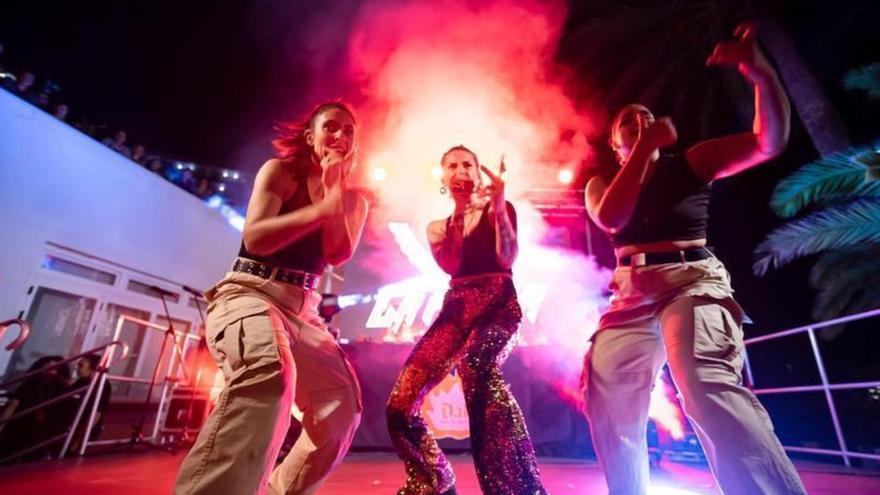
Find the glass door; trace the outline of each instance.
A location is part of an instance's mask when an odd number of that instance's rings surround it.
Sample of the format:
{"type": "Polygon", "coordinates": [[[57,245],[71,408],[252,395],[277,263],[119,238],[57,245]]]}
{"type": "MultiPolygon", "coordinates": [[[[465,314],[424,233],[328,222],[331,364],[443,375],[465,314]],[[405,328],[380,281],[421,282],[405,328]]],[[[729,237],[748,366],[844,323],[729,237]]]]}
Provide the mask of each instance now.
{"type": "Polygon", "coordinates": [[[21,347],[13,352],[6,374],[8,376],[16,375],[26,371],[41,356],[58,355],[66,358],[81,352],[99,299],[40,285],[35,290],[26,318],[31,326],[31,334],[21,347]]]}

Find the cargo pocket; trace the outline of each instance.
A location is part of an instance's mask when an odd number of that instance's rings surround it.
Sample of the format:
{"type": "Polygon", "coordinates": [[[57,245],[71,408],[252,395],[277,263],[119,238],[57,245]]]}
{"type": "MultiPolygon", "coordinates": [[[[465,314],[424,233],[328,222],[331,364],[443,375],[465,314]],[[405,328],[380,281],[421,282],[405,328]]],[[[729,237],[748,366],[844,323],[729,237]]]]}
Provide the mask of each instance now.
{"type": "Polygon", "coordinates": [[[742,357],[743,337],[742,330],[736,319],[726,307],[716,301],[707,301],[703,302],[698,299],[693,308],[694,326],[694,356],[698,358],[723,361],[738,369],[742,357]]]}
{"type": "Polygon", "coordinates": [[[269,311],[262,312],[248,315],[232,321],[217,333],[212,335],[208,335],[209,345],[217,360],[222,364],[227,383],[231,383],[246,370],[281,362],[276,333],[269,311]]]}

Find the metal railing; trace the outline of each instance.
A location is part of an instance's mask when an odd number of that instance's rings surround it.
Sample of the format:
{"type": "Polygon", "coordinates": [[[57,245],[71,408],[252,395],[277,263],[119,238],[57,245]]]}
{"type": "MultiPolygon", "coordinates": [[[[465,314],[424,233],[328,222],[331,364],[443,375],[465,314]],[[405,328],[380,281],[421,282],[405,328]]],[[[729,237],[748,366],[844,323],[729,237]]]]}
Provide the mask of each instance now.
{"type": "MultiPolygon", "coordinates": [[[[24,374],[0,384],[0,389],[6,389],[10,386],[54,369],[59,368],[87,356],[103,351],[98,368],[92,377],[88,385],[69,391],[16,413],[7,418],[0,420],[0,426],[71,398],[84,391],[86,392],[81,400],[78,408],[70,427],[67,431],[15,452],[0,460],[0,463],[25,455],[56,443],[64,439],[63,447],[59,454],[59,459],[64,457],[77,431],[87,404],[97,385],[102,384],[107,368],[113,364],[113,351],[117,346],[122,348],[120,360],[125,359],[128,355],[128,347],[125,343],[118,341],[113,341],[77,355],[24,374]]],[[[88,421],[86,434],[90,433],[99,400],[94,402],[88,421]]],[[[21,345],[25,339],[17,339],[17,346],[21,345]]]]}
{"type": "MultiPolygon", "coordinates": [[[[149,385],[152,379],[110,374],[109,370],[112,365],[129,356],[129,347],[120,340],[123,326],[128,321],[148,329],[165,333],[169,327],[126,315],[119,315],[111,342],[74,356],[22,375],[0,384],[0,390],[6,390],[9,386],[92,354],[103,351],[99,366],[88,385],[70,391],[16,413],[0,421],[1,425],[69,399],[85,391],[69,430],[21,450],[1,459],[0,463],[17,458],[64,440],[57,458],[64,458],[78,434],[83,417],[87,415],[87,420],[75,453],[82,456],[89,446],[104,445],[115,445],[133,442],[131,437],[97,440],[90,439],[101,397],[109,381],[149,385]],[[121,346],[121,355],[117,358],[114,351],[121,346]],[[90,410],[86,413],[86,407],[94,396],[90,410]]],[[[187,381],[187,374],[182,359],[188,344],[197,344],[200,337],[175,330],[174,338],[163,374],[162,380],[156,383],[160,388],[155,417],[148,436],[141,439],[155,444],[166,431],[164,427],[173,393],[177,389],[189,389],[179,384],[181,378],[187,381]],[[182,347],[178,339],[184,340],[182,347]]],[[[0,339],[8,324],[17,323],[21,326],[20,336],[6,348],[10,350],[22,345],[28,334],[29,326],[23,320],[10,320],[0,325],[0,339]]],[[[196,429],[189,428],[183,427],[184,434],[196,429]]],[[[163,356],[159,356],[157,366],[162,362],[163,356]]]]}
{"type": "Polygon", "coordinates": [[[20,329],[19,336],[5,347],[6,351],[11,351],[21,346],[28,337],[30,332],[30,326],[26,320],[16,318],[18,319],[11,319],[0,323],[0,340],[2,340],[3,336],[10,325],[15,324],[19,325],[20,329]]]}
{"type": "MultiPolygon", "coordinates": [[[[200,339],[197,335],[174,331],[174,339],[181,338],[185,341],[181,347],[178,343],[172,343],[164,372],[162,381],[156,384],[161,385],[156,413],[149,435],[141,440],[152,443],[158,443],[162,434],[166,432],[164,426],[174,390],[184,388],[179,385],[180,379],[187,380],[188,375],[181,361],[189,343],[197,344],[200,339]]],[[[119,315],[113,337],[114,340],[119,339],[125,322],[134,323],[155,331],[166,332],[168,327],[127,315],[119,315]]],[[[151,379],[107,374],[99,385],[98,398],[102,392],[106,381],[147,385],[151,384],[151,379]]],[[[84,441],[79,453],[83,454],[88,446],[105,445],[117,445],[132,442],[131,437],[124,438],[84,441]]],[[[96,400],[93,409],[97,407],[96,400]]],[[[163,356],[159,356],[160,363],[163,356]]]]}
{"type": "Polygon", "coordinates": [[[816,337],[815,331],[851,322],[880,316],[880,308],[844,317],[799,327],[745,340],[745,346],[805,333],[807,333],[820,378],[820,384],[816,385],[769,388],[754,388],[754,380],[747,352],[745,356],[745,369],[747,382],[756,395],[811,392],[823,392],[827,403],[839,449],[825,449],[794,446],[783,446],[788,451],[842,457],[847,468],[851,466],[851,458],[858,458],[876,460],[880,461],[880,455],[850,451],[847,446],[832,392],[836,390],[859,389],[880,387],[880,381],[838,383],[830,384],[826,369],[816,337]]]}

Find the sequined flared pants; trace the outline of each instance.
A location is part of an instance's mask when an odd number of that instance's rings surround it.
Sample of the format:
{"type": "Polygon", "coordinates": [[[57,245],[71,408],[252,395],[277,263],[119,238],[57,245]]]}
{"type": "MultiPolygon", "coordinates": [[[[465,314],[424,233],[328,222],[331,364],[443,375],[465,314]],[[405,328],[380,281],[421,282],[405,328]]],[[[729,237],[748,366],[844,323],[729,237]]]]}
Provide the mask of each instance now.
{"type": "Polygon", "coordinates": [[[508,353],[522,315],[512,281],[506,276],[489,276],[465,281],[453,281],[436,320],[416,345],[395,382],[386,410],[389,430],[394,447],[405,464],[407,480],[399,495],[441,494],[455,487],[455,478],[450,465],[420,414],[420,408],[426,394],[456,366],[462,381],[469,418],[470,436],[475,466],[482,492],[488,495],[524,495],[545,494],[534,452],[521,411],[503,378],[500,367],[508,353]]]}

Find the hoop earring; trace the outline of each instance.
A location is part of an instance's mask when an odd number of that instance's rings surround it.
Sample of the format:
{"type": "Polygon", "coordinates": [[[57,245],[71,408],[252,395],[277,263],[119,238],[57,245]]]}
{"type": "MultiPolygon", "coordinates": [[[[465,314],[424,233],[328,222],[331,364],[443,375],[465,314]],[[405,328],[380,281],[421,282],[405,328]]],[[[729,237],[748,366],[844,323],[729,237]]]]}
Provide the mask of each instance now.
{"type": "Polygon", "coordinates": [[[446,193],[447,195],[447,189],[444,184],[444,186],[441,186],[440,190],[439,190],[441,194],[445,195],[446,193]]]}

